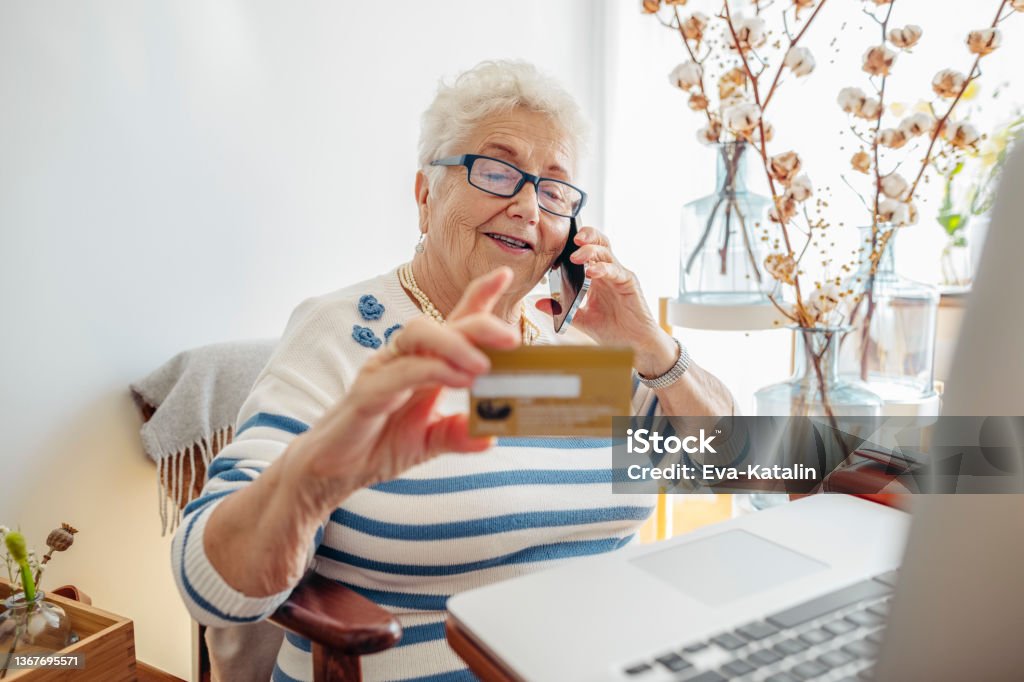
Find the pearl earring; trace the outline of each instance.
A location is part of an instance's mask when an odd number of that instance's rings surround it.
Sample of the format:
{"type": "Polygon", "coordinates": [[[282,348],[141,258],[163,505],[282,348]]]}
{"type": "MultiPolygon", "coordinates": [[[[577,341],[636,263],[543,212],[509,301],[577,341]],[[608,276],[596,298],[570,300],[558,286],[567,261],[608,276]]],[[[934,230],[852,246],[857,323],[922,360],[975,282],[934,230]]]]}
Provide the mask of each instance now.
{"type": "Polygon", "coordinates": [[[418,255],[424,253],[425,249],[424,243],[426,236],[425,234],[421,233],[419,240],[415,247],[415,251],[418,255]]]}

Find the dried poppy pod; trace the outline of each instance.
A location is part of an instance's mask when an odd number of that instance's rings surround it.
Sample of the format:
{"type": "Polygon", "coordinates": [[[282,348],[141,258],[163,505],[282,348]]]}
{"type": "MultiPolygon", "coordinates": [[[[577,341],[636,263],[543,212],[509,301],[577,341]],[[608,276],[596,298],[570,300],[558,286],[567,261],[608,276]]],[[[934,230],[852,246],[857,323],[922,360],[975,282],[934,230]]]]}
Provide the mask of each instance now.
{"type": "Polygon", "coordinates": [[[988,55],[997,49],[1001,42],[1001,34],[999,30],[995,28],[988,28],[986,29],[971,31],[968,35],[966,42],[970,52],[982,56],[988,55]]]}
{"type": "Polygon", "coordinates": [[[50,532],[45,542],[51,551],[64,551],[72,546],[74,540],[73,536],[79,531],[68,524],[62,523],[61,527],[50,532]]]}
{"type": "Polygon", "coordinates": [[[908,49],[918,43],[923,33],[921,27],[916,25],[911,24],[900,28],[892,29],[888,34],[888,39],[897,47],[903,49],[908,49]]]}

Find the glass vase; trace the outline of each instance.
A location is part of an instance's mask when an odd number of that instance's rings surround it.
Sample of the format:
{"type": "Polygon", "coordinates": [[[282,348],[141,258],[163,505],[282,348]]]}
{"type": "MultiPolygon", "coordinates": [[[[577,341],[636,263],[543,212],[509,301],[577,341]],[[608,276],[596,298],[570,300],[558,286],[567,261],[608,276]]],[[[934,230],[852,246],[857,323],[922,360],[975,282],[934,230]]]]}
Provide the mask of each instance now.
{"type": "Polygon", "coordinates": [[[716,189],[712,194],[688,203],[684,206],[682,219],[679,288],[680,302],[707,305],[744,305],[769,303],[763,288],[768,284],[762,273],[762,265],[765,255],[764,242],[756,233],[765,220],[766,212],[771,203],[770,199],[750,192],[747,188],[747,159],[751,149],[748,143],[740,141],[719,143],[713,146],[716,151],[716,189]]]}
{"type": "MultiPolygon", "coordinates": [[[[3,661],[15,654],[49,654],[59,651],[67,646],[71,637],[70,622],[64,610],[58,605],[44,601],[44,592],[37,591],[33,600],[26,600],[24,593],[16,593],[3,602],[6,609],[0,616],[0,657],[3,661]]],[[[3,665],[0,669],[4,669],[9,666],[3,665]]]]}
{"type": "MultiPolygon", "coordinates": [[[[858,382],[845,379],[839,373],[839,357],[840,337],[848,328],[829,327],[825,328],[795,328],[794,333],[794,373],[788,380],[765,387],[755,393],[756,411],[758,416],[826,417],[879,417],[883,403],[880,397],[858,382]]],[[[803,430],[800,422],[793,422],[793,428],[786,433],[786,443],[777,445],[775,450],[788,456],[797,453],[814,451],[813,435],[803,430]]],[[[759,492],[737,502],[737,511],[761,509],[787,501],[788,495],[759,492]]],[[[794,464],[793,460],[778,464],[794,464]]]]}
{"type": "Polygon", "coordinates": [[[973,278],[973,261],[969,242],[961,230],[950,236],[942,252],[941,258],[942,286],[952,291],[966,290],[971,285],[973,278]]]}
{"type": "Polygon", "coordinates": [[[934,364],[937,315],[940,296],[936,287],[901,277],[895,270],[895,244],[898,230],[884,224],[874,235],[870,227],[861,228],[863,232],[864,257],[857,275],[857,286],[864,292],[849,318],[850,324],[859,327],[844,336],[842,344],[841,371],[844,377],[862,381],[888,404],[911,404],[934,397],[934,364]]]}

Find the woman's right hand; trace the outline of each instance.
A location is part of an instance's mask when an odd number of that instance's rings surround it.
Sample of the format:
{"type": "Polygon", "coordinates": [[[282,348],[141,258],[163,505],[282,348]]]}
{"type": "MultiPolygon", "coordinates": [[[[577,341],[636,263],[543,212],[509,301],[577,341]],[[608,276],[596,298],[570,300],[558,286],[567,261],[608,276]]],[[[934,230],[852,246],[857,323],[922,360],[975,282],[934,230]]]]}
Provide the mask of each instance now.
{"type": "Polygon", "coordinates": [[[472,281],[444,326],[425,316],[413,320],[392,336],[387,346],[366,361],[348,392],[311,429],[293,442],[295,458],[308,485],[301,486],[314,493],[316,505],[331,510],[350,494],[362,487],[398,477],[403,471],[442,453],[483,451],[492,445],[492,439],[469,437],[467,414],[441,416],[436,409],[442,388],[468,388],[476,377],[487,372],[491,364],[481,348],[509,349],[520,345],[520,333],[492,313],[495,304],[512,282],[512,270],[502,267],[472,281]]]}

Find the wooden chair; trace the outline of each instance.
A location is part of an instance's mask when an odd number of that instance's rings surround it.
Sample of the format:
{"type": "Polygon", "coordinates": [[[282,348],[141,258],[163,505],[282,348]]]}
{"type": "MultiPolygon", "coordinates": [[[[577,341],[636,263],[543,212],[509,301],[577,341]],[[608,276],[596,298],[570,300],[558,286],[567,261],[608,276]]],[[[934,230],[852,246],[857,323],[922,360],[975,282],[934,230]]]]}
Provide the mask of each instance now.
{"type": "MultiPolygon", "coordinates": [[[[287,600],[269,619],[275,625],[309,640],[312,646],[314,682],[357,682],[361,679],[360,656],[385,650],[397,644],[401,637],[401,626],[391,613],[350,589],[315,573],[309,573],[299,584],[287,600]]],[[[210,680],[210,662],[202,625],[198,627],[199,681],[204,682],[210,680]]],[[[270,679],[270,670],[262,679],[270,679]]]]}

